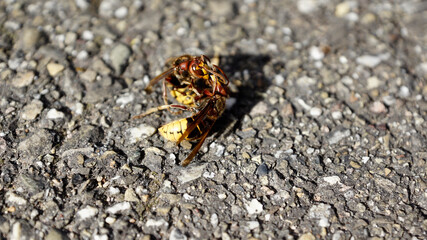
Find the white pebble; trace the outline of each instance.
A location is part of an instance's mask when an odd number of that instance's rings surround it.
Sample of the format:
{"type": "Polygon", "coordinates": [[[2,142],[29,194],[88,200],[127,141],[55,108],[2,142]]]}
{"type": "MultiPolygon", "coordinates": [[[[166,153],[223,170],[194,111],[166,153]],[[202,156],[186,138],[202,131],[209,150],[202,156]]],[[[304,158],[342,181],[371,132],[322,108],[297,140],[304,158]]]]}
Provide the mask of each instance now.
{"type": "Polygon", "coordinates": [[[121,107],[123,107],[127,104],[133,102],[135,98],[134,94],[130,93],[125,93],[116,100],[116,103],[121,105],[121,107]]]}
{"type": "Polygon", "coordinates": [[[206,164],[202,164],[204,165],[195,166],[181,170],[178,176],[178,179],[181,184],[192,181],[201,177],[204,171],[206,164]]]}
{"type": "Polygon", "coordinates": [[[125,211],[130,209],[131,207],[129,202],[120,202],[122,203],[118,203],[113,206],[108,208],[107,211],[108,212],[112,214],[116,214],[116,213],[125,211]]]}
{"type": "Polygon", "coordinates": [[[163,219],[157,220],[152,219],[148,219],[146,223],[146,227],[159,227],[164,225],[166,226],[170,225],[163,219]]]}
{"type": "Polygon", "coordinates": [[[105,220],[105,222],[111,225],[112,224],[116,221],[116,218],[111,217],[107,217],[105,220]]]}
{"type": "Polygon", "coordinates": [[[7,192],[5,198],[6,196],[6,202],[7,202],[14,205],[25,205],[27,204],[27,200],[24,198],[19,196],[14,193],[10,192],[7,192]]]}
{"type": "Polygon", "coordinates": [[[211,215],[210,221],[212,225],[214,228],[217,227],[217,226],[219,222],[218,215],[215,213],[211,215]]]}
{"type": "Polygon", "coordinates": [[[357,63],[368,67],[373,68],[377,66],[381,61],[381,58],[376,56],[368,55],[365,55],[358,57],[356,60],[357,63]]]}
{"type": "Polygon", "coordinates": [[[312,46],[309,51],[310,53],[310,57],[314,60],[319,60],[323,59],[325,55],[323,51],[318,47],[314,46],[312,46]]]}
{"type": "Polygon", "coordinates": [[[331,113],[333,119],[338,120],[342,119],[342,115],[343,116],[341,111],[335,111],[331,113]]]}
{"type": "Polygon", "coordinates": [[[65,114],[62,112],[58,111],[55,109],[50,109],[47,114],[46,117],[48,119],[61,119],[65,117],[65,114]]]}
{"type": "Polygon", "coordinates": [[[77,216],[82,220],[93,217],[98,213],[98,209],[94,207],[90,206],[86,206],[86,207],[82,209],[77,212],[77,216]]]}
{"type": "Polygon", "coordinates": [[[409,88],[405,86],[401,86],[399,92],[399,96],[402,98],[406,98],[410,96],[410,93],[409,88]]]}
{"type": "Polygon", "coordinates": [[[348,13],[345,17],[349,22],[357,22],[359,20],[359,16],[358,14],[354,12],[352,12],[348,13]]]}
{"type": "Polygon", "coordinates": [[[87,51],[83,50],[79,52],[76,57],[78,60],[84,60],[88,59],[89,55],[87,51]]]}
{"type": "Polygon", "coordinates": [[[369,90],[378,88],[381,84],[382,82],[377,78],[379,77],[374,76],[367,78],[367,89],[369,89],[369,90]]]}
{"type": "Polygon", "coordinates": [[[275,76],[274,79],[275,84],[280,86],[281,85],[283,84],[285,80],[283,76],[279,74],[275,76]]]}
{"type": "Polygon", "coordinates": [[[108,240],[108,235],[104,234],[101,235],[95,234],[94,233],[93,238],[95,240],[108,240]]]}
{"type": "Polygon", "coordinates": [[[183,196],[184,199],[190,201],[188,200],[193,200],[194,198],[194,196],[192,196],[186,193],[184,193],[183,196]]]}
{"type": "Polygon", "coordinates": [[[321,1],[313,0],[299,0],[297,3],[297,7],[300,12],[306,14],[314,12],[318,7],[319,6],[321,1]]]}
{"type": "Polygon", "coordinates": [[[315,107],[314,107],[310,109],[310,115],[313,117],[319,117],[322,113],[322,109],[315,107]]]}
{"type": "Polygon", "coordinates": [[[370,157],[369,156],[365,156],[363,157],[362,158],[362,162],[365,164],[369,161],[370,157]]]}
{"type": "Polygon", "coordinates": [[[332,185],[339,184],[340,182],[340,178],[337,176],[331,176],[327,177],[323,177],[323,181],[324,181],[330,185],[332,185]]]}
{"type": "Polygon", "coordinates": [[[145,124],[141,124],[137,127],[136,127],[128,129],[128,131],[130,134],[130,143],[135,143],[142,139],[152,136],[156,131],[157,130],[153,127],[149,125],[145,124]]]}
{"type": "Polygon", "coordinates": [[[347,64],[348,63],[348,59],[344,56],[340,56],[339,59],[340,63],[345,64],[347,64]]]}
{"type": "Polygon", "coordinates": [[[111,187],[109,188],[109,192],[111,195],[115,195],[120,193],[120,189],[115,187],[111,187]]]}
{"type": "Polygon", "coordinates": [[[223,193],[219,193],[221,194],[218,194],[218,198],[221,200],[222,200],[226,199],[227,195],[223,193]]]}
{"type": "Polygon", "coordinates": [[[119,19],[122,19],[126,17],[128,13],[128,9],[126,7],[122,6],[123,7],[119,7],[114,13],[115,17],[119,19]]]}
{"type": "Polygon", "coordinates": [[[94,39],[94,35],[91,31],[87,30],[85,30],[82,34],[82,39],[87,40],[85,41],[90,41],[94,39]]]}
{"type": "Polygon", "coordinates": [[[334,132],[332,136],[328,139],[329,144],[331,145],[339,143],[341,140],[351,135],[351,134],[350,130],[346,129],[348,130],[338,131],[334,132]]]}
{"type": "Polygon", "coordinates": [[[376,113],[383,113],[387,112],[387,109],[383,103],[379,101],[374,101],[376,102],[373,102],[369,108],[371,112],[376,113]]]}
{"type": "Polygon", "coordinates": [[[259,228],[260,225],[258,221],[248,221],[247,223],[247,227],[249,230],[253,230],[257,228],[259,228]]]}
{"type": "Polygon", "coordinates": [[[245,204],[246,210],[248,211],[249,215],[258,214],[262,212],[263,210],[263,205],[256,199],[252,199],[251,201],[245,204]]]}

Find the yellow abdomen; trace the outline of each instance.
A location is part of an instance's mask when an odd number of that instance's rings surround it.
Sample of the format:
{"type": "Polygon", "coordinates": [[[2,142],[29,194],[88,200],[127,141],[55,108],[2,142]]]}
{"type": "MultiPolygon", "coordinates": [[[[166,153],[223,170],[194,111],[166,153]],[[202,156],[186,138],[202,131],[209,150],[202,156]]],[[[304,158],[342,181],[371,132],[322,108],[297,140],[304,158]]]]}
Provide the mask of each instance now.
{"type": "MultiPolygon", "coordinates": [[[[161,136],[170,141],[177,142],[183,134],[187,129],[189,125],[193,122],[193,120],[190,116],[189,118],[185,118],[174,121],[164,125],[159,128],[158,130],[161,136]]],[[[201,128],[203,124],[201,124],[195,128],[185,139],[186,140],[196,140],[200,138],[202,134],[202,128],[201,128]]]]}

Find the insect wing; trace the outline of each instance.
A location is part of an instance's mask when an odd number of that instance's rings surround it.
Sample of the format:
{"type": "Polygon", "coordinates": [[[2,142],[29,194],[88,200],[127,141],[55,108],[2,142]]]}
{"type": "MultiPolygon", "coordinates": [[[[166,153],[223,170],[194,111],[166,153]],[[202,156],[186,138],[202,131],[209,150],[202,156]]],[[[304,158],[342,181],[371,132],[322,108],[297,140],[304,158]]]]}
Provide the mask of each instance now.
{"type": "Polygon", "coordinates": [[[205,132],[202,136],[200,140],[196,146],[192,151],[187,157],[185,160],[183,160],[181,165],[185,167],[186,166],[190,163],[201,147],[210,131],[212,128],[212,127],[216,121],[216,118],[205,131],[205,132]]]}
{"type": "Polygon", "coordinates": [[[214,106],[214,102],[213,101],[209,101],[207,105],[199,112],[194,115],[193,120],[194,120],[187,128],[180,138],[178,139],[177,144],[178,144],[184,140],[186,138],[187,138],[190,133],[205,119],[206,115],[210,109],[214,106]]]}

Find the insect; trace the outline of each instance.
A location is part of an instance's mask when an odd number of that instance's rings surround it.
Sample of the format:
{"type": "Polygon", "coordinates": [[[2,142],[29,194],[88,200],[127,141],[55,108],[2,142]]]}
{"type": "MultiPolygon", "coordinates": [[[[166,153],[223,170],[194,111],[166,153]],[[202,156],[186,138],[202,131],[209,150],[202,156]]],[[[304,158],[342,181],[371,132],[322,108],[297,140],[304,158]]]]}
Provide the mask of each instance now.
{"type": "Polygon", "coordinates": [[[184,55],[173,60],[172,67],[151,80],[146,89],[147,92],[151,92],[151,88],[163,78],[163,97],[165,104],[161,106],[149,109],[144,113],[133,117],[134,119],[141,118],[158,111],[173,108],[192,112],[192,116],[176,120],[170,123],[164,125],[158,129],[161,135],[165,138],[178,144],[184,140],[193,141],[199,141],[184,161],[182,161],[182,166],[187,166],[198,152],[215,122],[224,113],[226,99],[228,96],[228,87],[229,81],[224,72],[218,66],[211,64],[209,58],[203,55],[199,57],[195,57],[188,55],[184,55]],[[167,98],[167,93],[166,88],[169,88],[171,95],[181,104],[169,104],[167,98]]]}

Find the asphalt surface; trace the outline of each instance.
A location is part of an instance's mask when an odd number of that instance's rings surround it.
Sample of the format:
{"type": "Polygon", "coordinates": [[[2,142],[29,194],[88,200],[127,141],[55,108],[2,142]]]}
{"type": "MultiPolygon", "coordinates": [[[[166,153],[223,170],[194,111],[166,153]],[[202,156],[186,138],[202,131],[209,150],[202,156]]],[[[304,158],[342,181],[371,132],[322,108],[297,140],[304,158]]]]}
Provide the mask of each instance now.
{"type": "Polygon", "coordinates": [[[427,154],[427,1],[343,1],[321,0],[276,1],[248,0],[224,1],[128,1],[110,0],[40,1],[2,0],[0,7],[0,239],[333,239],[426,239],[427,219],[426,159],[427,154]],[[185,142],[178,146],[162,138],[156,131],[161,125],[192,114],[174,115],[167,111],[155,113],[141,119],[131,118],[163,103],[161,83],[151,95],[143,91],[150,79],[165,70],[164,61],[183,54],[207,55],[221,67],[230,79],[230,95],[226,109],[189,167],[179,166],[195,145],[185,142]]]}

